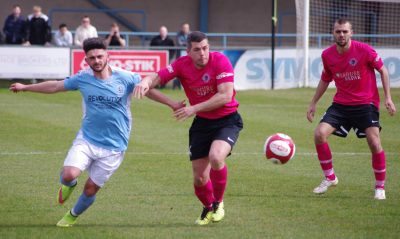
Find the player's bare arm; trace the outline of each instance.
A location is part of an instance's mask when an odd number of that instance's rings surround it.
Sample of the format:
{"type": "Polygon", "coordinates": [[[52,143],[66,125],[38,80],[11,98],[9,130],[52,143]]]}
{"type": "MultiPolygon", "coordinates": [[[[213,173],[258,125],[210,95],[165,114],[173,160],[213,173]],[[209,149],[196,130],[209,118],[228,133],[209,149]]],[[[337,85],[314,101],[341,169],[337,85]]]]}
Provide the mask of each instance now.
{"type": "Polygon", "coordinates": [[[149,90],[153,88],[160,83],[160,79],[157,73],[153,73],[143,78],[141,82],[135,86],[135,88],[133,92],[135,98],[141,99],[146,95],[149,90]]]}
{"type": "Polygon", "coordinates": [[[165,95],[159,91],[155,89],[150,89],[146,95],[149,98],[157,102],[164,104],[168,106],[174,111],[186,106],[185,101],[186,100],[178,101],[173,100],[165,95]]]}
{"type": "Polygon", "coordinates": [[[14,92],[15,93],[22,91],[27,91],[41,93],[49,94],[58,92],[65,91],[64,84],[64,80],[60,81],[47,81],[36,84],[27,85],[19,83],[15,83],[10,86],[9,90],[14,92]]]}
{"type": "Polygon", "coordinates": [[[383,65],[379,71],[381,78],[383,88],[385,96],[385,107],[388,111],[391,116],[392,116],[395,114],[396,110],[396,108],[392,100],[390,90],[390,86],[389,75],[386,67],[384,66],[383,65]]]}
{"type": "Polygon", "coordinates": [[[325,92],[327,89],[330,83],[322,80],[320,80],[316,90],[315,94],[312,99],[309,106],[307,113],[307,118],[309,122],[312,122],[313,120],[316,109],[316,105],[319,100],[325,92]]]}
{"type": "Polygon", "coordinates": [[[213,110],[223,106],[224,105],[228,103],[232,100],[233,94],[234,84],[231,82],[227,82],[219,85],[218,86],[218,92],[208,100],[198,104],[190,106],[185,107],[175,111],[174,116],[177,120],[182,121],[188,118],[193,116],[198,112],[204,112],[213,110]]]}

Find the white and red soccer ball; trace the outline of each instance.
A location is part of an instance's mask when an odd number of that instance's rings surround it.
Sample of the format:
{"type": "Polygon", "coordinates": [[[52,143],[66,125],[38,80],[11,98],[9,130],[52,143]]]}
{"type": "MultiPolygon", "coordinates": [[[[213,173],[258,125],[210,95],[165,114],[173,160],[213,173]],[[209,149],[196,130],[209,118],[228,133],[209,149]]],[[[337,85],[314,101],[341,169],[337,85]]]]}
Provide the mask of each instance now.
{"type": "Polygon", "coordinates": [[[268,137],[264,145],[264,151],[266,158],[276,164],[284,164],[291,160],[295,154],[295,144],[291,137],[285,134],[281,133],[277,133],[268,137]]]}

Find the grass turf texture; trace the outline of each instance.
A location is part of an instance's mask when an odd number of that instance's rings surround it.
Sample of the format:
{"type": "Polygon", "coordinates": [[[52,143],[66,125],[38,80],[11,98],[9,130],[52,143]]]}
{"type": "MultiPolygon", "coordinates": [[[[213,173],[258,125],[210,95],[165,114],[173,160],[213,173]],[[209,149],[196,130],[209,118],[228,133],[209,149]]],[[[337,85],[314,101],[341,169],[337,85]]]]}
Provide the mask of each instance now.
{"type": "MultiPolygon", "coordinates": [[[[315,89],[304,89],[238,92],[240,109],[245,125],[232,155],[228,158],[229,172],[229,183],[225,198],[226,218],[220,223],[202,227],[193,224],[201,212],[201,206],[193,192],[191,169],[187,154],[187,136],[191,120],[181,123],[174,120],[169,109],[147,99],[141,101],[133,100],[132,107],[134,122],[130,144],[123,164],[99,193],[93,206],[80,217],[75,227],[67,229],[58,228],[54,225],[74,203],[80,194],[87,175],[82,175],[77,188],[65,206],[56,206],[59,172],[65,156],[80,126],[81,114],[81,98],[78,92],[60,93],[56,95],[45,95],[29,93],[12,94],[3,88],[0,92],[0,238],[215,238],[398,238],[400,213],[399,166],[399,116],[389,117],[385,109],[381,110],[382,142],[387,155],[387,201],[377,201],[373,199],[374,176],[371,167],[371,157],[365,140],[358,140],[353,133],[346,139],[331,136],[330,145],[333,152],[335,169],[340,181],[339,185],[322,196],[313,195],[312,190],[322,179],[322,173],[316,157],[313,142],[313,130],[322,114],[331,102],[333,91],[329,90],[318,105],[315,123],[309,124],[305,117],[308,104],[315,89]],[[294,159],[286,165],[274,165],[264,159],[262,147],[267,136],[276,132],[288,133],[295,140],[297,153],[294,159]]],[[[163,92],[175,99],[181,99],[185,96],[179,91],[164,90],[163,92]]],[[[400,109],[400,89],[393,89],[393,99],[400,109]]]]}

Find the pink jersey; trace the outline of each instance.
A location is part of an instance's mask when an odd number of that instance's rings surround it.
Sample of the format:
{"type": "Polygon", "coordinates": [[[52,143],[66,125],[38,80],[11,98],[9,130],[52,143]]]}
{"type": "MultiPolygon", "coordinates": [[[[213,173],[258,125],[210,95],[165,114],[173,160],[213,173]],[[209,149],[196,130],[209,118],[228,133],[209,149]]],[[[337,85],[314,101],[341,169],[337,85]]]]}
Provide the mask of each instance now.
{"type": "Polygon", "coordinates": [[[352,40],[349,50],[343,54],[339,54],[335,45],[332,46],[323,51],[322,58],[324,68],[321,79],[327,82],[334,80],[337,90],[333,100],[334,102],[345,105],[354,105],[369,104],[373,103],[378,109],[380,102],[376,80],[375,69],[378,70],[382,68],[383,64],[382,60],[373,48],[367,44],[352,40]]]}
{"type": "MultiPolygon", "coordinates": [[[[217,52],[210,52],[209,61],[205,67],[201,69],[197,69],[189,56],[184,56],[179,58],[166,68],[159,71],[158,74],[161,80],[161,84],[165,84],[169,81],[175,78],[179,79],[183,87],[191,105],[195,105],[208,100],[217,93],[217,86],[222,83],[234,81],[234,74],[233,68],[228,58],[221,53],[217,52]]],[[[225,116],[237,111],[239,103],[235,98],[236,92],[234,91],[231,101],[223,106],[214,110],[205,112],[198,112],[197,115],[204,118],[211,119],[217,119],[225,116]]]]}

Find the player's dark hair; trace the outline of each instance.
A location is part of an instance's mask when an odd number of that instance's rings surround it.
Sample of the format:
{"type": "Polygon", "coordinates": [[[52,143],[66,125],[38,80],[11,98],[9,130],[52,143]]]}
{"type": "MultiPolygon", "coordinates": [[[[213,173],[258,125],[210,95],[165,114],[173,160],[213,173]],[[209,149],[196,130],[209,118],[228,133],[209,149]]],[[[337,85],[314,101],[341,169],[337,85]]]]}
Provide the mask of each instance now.
{"type": "Polygon", "coordinates": [[[343,17],[339,18],[333,23],[336,24],[342,25],[348,23],[349,23],[351,28],[352,28],[352,24],[351,23],[347,18],[343,17]]]}
{"type": "Polygon", "coordinates": [[[102,49],[106,50],[107,48],[104,39],[100,37],[95,37],[93,38],[89,38],[85,40],[84,39],[83,45],[83,49],[85,53],[86,53],[91,50],[96,49],[102,49]]]}
{"type": "Polygon", "coordinates": [[[196,31],[191,32],[188,36],[187,41],[187,48],[190,49],[191,49],[192,45],[192,42],[200,42],[207,38],[206,34],[202,33],[204,32],[196,31]]]}
{"type": "Polygon", "coordinates": [[[64,28],[62,27],[66,27],[68,26],[64,23],[62,23],[59,25],[59,29],[64,28]]]}

